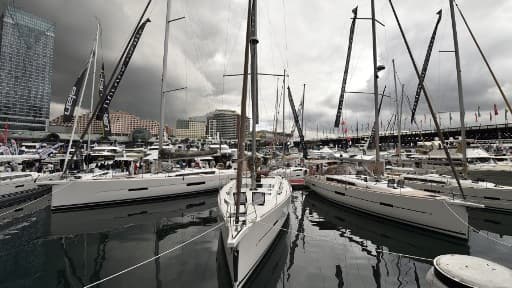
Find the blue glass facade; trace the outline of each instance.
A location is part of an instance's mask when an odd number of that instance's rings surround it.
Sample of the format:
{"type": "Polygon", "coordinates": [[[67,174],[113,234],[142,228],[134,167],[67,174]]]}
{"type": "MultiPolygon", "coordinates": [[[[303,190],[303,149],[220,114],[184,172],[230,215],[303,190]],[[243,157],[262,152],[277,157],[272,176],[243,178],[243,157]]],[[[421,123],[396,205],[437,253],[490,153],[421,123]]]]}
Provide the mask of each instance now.
{"type": "Polygon", "coordinates": [[[51,84],[53,68],[55,27],[54,23],[42,18],[33,15],[8,5],[1,16],[0,29],[0,130],[7,124],[10,130],[46,131],[49,115],[51,91],[51,84]]]}

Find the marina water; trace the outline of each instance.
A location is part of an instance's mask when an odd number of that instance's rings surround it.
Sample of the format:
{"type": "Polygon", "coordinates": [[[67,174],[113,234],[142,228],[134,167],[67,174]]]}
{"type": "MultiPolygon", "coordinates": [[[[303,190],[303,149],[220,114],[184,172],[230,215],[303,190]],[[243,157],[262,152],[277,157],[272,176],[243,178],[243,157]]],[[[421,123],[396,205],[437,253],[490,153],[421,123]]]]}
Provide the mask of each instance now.
{"type": "MultiPolygon", "coordinates": [[[[512,215],[479,210],[470,210],[470,224],[482,233],[471,231],[468,242],[374,217],[332,204],[306,190],[293,191],[289,218],[271,249],[248,283],[248,287],[430,287],[424,276],[432,266],[429,260],[440,254],[455,253],[476,255],[512,268],[512,215]],[[486,237],[494,238],[509,245],[498,244],[486,237]]],[[[54,213],[49,210],[48,199],[40,201],[41,209],[0,225],[0,287],[81,287],[100,280],[170,249],[218,225],[216,193],[204,196],[154,203],[99,209],[54,213]]],[[[230,281],[219,239],[219,230],[215,230],[180,248],[125,273],[101,283],[98,287],[229,287],[230,281]]]]}

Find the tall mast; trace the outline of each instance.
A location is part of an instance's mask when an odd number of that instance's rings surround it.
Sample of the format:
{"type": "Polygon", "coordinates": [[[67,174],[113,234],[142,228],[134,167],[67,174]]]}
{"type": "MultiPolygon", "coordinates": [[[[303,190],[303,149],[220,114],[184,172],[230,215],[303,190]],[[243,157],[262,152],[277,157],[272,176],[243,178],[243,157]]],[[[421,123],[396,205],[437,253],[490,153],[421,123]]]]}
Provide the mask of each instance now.
{"type": "MultiPolygon", "coordinates": [[[[99,42],[100,25],[98,21],[97,26],[96,41],[94,51],[94,60],[93,73],[91,93],[90,108],[90,114],[92,115],[93,111],[93,107],[95,90],[96,74],[97,62],[98,40],[99,42]]],[[[91,151],[91,133],[93,128],[89,127],[88,139],[88,143],[87,147],[88,151],[91,151]]]]}
{"type": "Polygon", "coordinates": [[[465,112],[463,92],[462,83],[461,70],[458,41],[456,23],[455,15],[454,10],[453,0],[449,0],[452,26],[454,46],[456,65],[456,69],[458,92],[459,102],[461,133],[461,145],[463,165],[463,173],[466,174],[467,166],[466,141],[465,128],[465,112]]]}
{"type": "Polygon", "coordinates": [[[252,0],[251,15],[250,39],[249,39],[251,59],[251,85],[252,107],[252,134],[251,132],[252,140],[252,158],[251,185],[251,189],[254,190],[256,189],[256,132],[256,126],[259,122],[258,111],[258,83],[257,48],[258,41],[257,36],[257,0],[252,0]]]}
{"type": "Polygon", "coordinates": [[[377,62],[377,56],[376,33],[375,5],[374,1],[376,0],[371,0],[371,16],[372,28],[373,60],[373,70],[374,94],[375,116],[375,120],[374,124],[375,132],[375,137],[374,141],[376,148],[376,157],[375,159],[377,166],[380,161],[380,155],[379,138],[380,134],[379,129],[379,113],[378,106],[379,108],[378,87],[377,62]]]}
{"type": "Polygon", "coordinates": [[[402,162],[400,154],[401,146],[401,138],[402,120],[402,111],[404,96],[405,84],[402,84],[401,87],[401,93],[398,118],[398,135],[399,159],[400,167],[402,162]]]}
{"type": "MultiPolygon", "coordinates": [[[[304,118],[305,102],[305,91],[306,85],[304,82],[303,87],[302,103],[301,120],[301,127],[303,131],[303,134],[305,134],[304,122],[304,118]]],[[[305,135],[304,136],[305,138],[305,135]]]]}
{"type": "Polygon", "coordinates": [[[249,40],[251,9],[251,1],[249,0],[248,9],[247,20],[246,37],[245,41],[244,64],[243,82],[242,89],[241,112],[238,130],[237,157],[237,172],[236,183],[235,206],[235,224],[238,225],[239,224],[240,202],[240,198],[242,182],[243,167],[243,163],[245,156],[244,150],[245,144],[245,132],[247,97],[248,68],[249,64],[249,40]]]}
{"type": "MultiPolygon", "coordinates": [[[[400,116],[399,115],[399,104],[397,86],[396,72],[395,61],[396,60],[392,59],[393,73],[394,83],[395,97],[396,103],[396,107],[395,124],[396,122],[399,126],[401,123],[397,123],[400,116]]],[[[400,128],[398,128],[398,135],[397,152],[399,159],[399,164],[401,164],[401,149],[400,128]]]]}
{"type": "Polygon", "coordinates": [[[169,32],[171,9],[171,0],[167,0],[167,7],[165,25],[164,49],[163,58],[163,64],[161,84],[161,96],[160,113],[159,146],[159,150],[161,150],[163,146],[164,131],[165,111],[165,83],[167,75],[168,46],[169,32]]]}
{"type": "Polygon", "coordinates": [[[284,69],[283,74],[283,94],[282,103],[283,107],[282,124],[282,159],[284,164],[285,145],[285,102],[285,97],[286,85],[285,87],[286,80],[285,82],[286,76],[286,69],[284,69]]]}
{"type": "MultiPolygon", "coordinates": [[[[95,52],[94,47],[90,55],[83,85],[83,87],[80,92],[80,97],[77,110],[77,114],[76,112],[73,125],[72,132],[65,158],[63,176],[67,171],[68,163],[70,156],[70,151],[72,146],[74,135],[76,130],[78,115],[78,113],[80,110],[83,98],[84,93],[86,89],[87,82],[93,56],[95,52]]],[[[76,155],[77,151],[75,151],[79,149],[82,147],[75,147],[75,150],[73,155],[76,155]]]]}

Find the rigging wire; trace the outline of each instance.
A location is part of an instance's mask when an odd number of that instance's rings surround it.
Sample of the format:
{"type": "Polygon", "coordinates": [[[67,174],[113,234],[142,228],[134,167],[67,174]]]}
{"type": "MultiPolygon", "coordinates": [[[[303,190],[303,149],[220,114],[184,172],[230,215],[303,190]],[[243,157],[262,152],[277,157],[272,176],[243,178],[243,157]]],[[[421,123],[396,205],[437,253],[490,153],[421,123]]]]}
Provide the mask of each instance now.
{"type": "Polygon", "coordinates": [[[84,288],[87,288],[95,286],[132,270],[157,259],[182,247],[196,240],[201,238],[211,232],[221,227],[225,223],[220,221],[220,223],[204,232],[186,241],[155,256],[145,260],[139,263],[122,270],[122,271],[118,272],[93,283],[84,286],[84,288]]]}

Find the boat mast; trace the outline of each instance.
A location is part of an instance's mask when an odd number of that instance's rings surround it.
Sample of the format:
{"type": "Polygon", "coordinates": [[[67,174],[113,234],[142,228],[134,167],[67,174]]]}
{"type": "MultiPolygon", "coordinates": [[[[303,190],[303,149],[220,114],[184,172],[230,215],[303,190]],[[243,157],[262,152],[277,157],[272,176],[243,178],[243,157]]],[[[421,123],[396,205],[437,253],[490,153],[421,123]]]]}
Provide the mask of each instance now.
{"type": "Polygon", "coordinates": [[[246,37],[245,41],[244,64],[243,82],[242,86],[241,113],[238,128],[237,158],[237,173],[236,182],[235,205],[235,225],[239,225],[240,203],[240,199],[242,183],[243,165],[244,160],[245,156],[245,131],[246,117],[247,95],[248,70],[249,62],[249,41],[251,9],[251,0],[249,0],[248,9],[247,20],[246,37]]]}
{"type": "Polygon", "coordinates": [[[403,102],[404,98],[405,84],[402,84],[401,87],[401,96],[399,108],[398,123],[398,135],[399,159],[400,167],[402,163],[400,152],[401,150],[401,138],[402,120],[402,112],[403,102]]]}
{"type": "Polygon", "coordinates": [[[510,113],[511,110],[512,112],[512,107],[509,102],[507,98],[492,69],[488,61],[479,44],[476,39],[465,18],[460,8],[456,2],[455,4],[462,19],[471,37],[479,52],[495,83],[507,107],[510,113]]]}
{"type": "Polygon", "coordinates": [[[285,101],[285,97],[286,85],[285,87],[286,80],[285,82],[286,76],[286,69],[284,69],[283,72],[283,91],[282,89],[283,94],[282,103],[283,107],[282,124],[282,159],[284,165],[285,144],[285,101]]]}
{"type": "MultiPolygon", "coordinates": [[[[399,164],[401,167],[401,137],[400,133],[401,131],[400,127],[401,123],[397,123],[400,116],[399,113],[401,114],[401,111],[399,111],[399,104],[397,86],[396,72],[395,61],[396,60],[392,59],[393,72],[394,84],[395,95],[396,105],[396,110],[395,121],[398,125],[398,136],[397,134],[398,139],[397,150],[399,164]]],[[[403,94],[403,90],[402,88],[402,92],[403,94]]]]}
{"type": "MultiPolygon", "coordinates": [[[[305,93],[306,85],[304,82],[303,87],[302,103],[301,120],[301,127],[303,131],[303,134],[305,134],[304,122],[304,118],[305,102],[305,93]]],[[[305,138],[305,135],[304,136],[305,138]]]]}
{"type": "MultiPolygon", "coordinates": [[[[423,85],[422,83],[421,88],[425,97],[427,104],[439,138],[442,143],[443,149],[450,165],[453,174],[455,178],[460,192],[463,198],[465,199],[465,195],[460,182],[459,176],[456,171],[450,154],[446,144],[438,121],[431,101],[424,83],[423,85]]],[[[392,0],[388,0],[401,35],[413,67],[417,77],[420,82],[422,79],[417,65],[413,55],[408,41],[406,37],[402,26],[400,22],[395,8],[392,2],[392,0]]]]}
{"type": "Polygon", "coordinates": [[[258,42],[257,33],[257,0],[252,0],[251,17],[251,25],[249,42],[250,46],[251,70],[251,86],[252,108],[252,134],[251,132],[252,140],[252,161],[251,182],[251,190],[256,190],[256,145],[256,126],[259,122],[258,109],[258,77],[257,46],[258,42]]]}
{"type": "MultiPolygon", "coordinates": [[[[94,51],[94,57],[93,76],[91,92],[90,109],[90,113],[92,116],[93,110],[94,99],[95,89],[96,76],[97,64],[97,55],[100,30],[100,25],[98,21],[97,26],[96,41],[94,51]]],[[[91,137],[92,127],[89,127],[88,134],[88,143],[87,148],[90,153],[91,150],[91,137]]]]}
{"type": "MultiPolygon", "coordinates": [[[[84,93],[86,89],[87,82],[93,56],[95,52],[94,47],[93,46],[93,50],[92,50],[89,58],[86,72],[82,90],[80,92],[78,107],[78,111],[75,115],[72,132],[68,147],[66,154],[64,165],[65,171],[63,172],[63,176],[67,171],[68,163],[70,156],[70,151],[72,146],[73,140],[75,133],[77,124],[78,114],[80,110],[83,98],[84,93]]],[[[79,149],[82,147],[76,147],[73,155],[76,155],[77,151],[75,151],[79,149]]]]}
{"type": "MultiPolygon", "coordinates": [[[[375,116],[374,128],[375,128],[375,135],[374,144],[375,142],[376,155],[375,160],[377,166],[380,162],[380,155],[379,138],[380,134],[379,129],[379,113],[378,106],[379,108],[378,87],[377,60],[377,55],[376,32],[375,5],[374,1],[376,0],[371,0],[371,16],[372,28],[373,62],[373,80],[374,84],[373,86],[374,94],[375,116]]],[[[379,171],[375,174],[379,175],[382,173],[379,171]]]]}
{"type": "Polygon", "coordinates": [[[450,7],[450,11],[452,26],[454,47],[456,67],[458,92],[459,102],[461,133],[461,143],[463,166],[463,174],[466,175],[467,169],[467,159],[466,146],[465,123],[465,112],[463,92],[461,73],[461,69],[459,51],[457,32],[455,15],[454,10],[453,0],[449,0],[450,7]]]}
{"type": "Polygon", "coordinates": [[[165,82],[167,75],[167,70],[168,50],[169,28],[170,24],[171,6],[171,0],[167,0],[167,7],[165,25],[165,29],[163,61],[162,75],[161,84],[161,95],[160,112],[159,147],[159,151],[162,149],[163,145],[164,130],[165,112],[165,82]]]}

